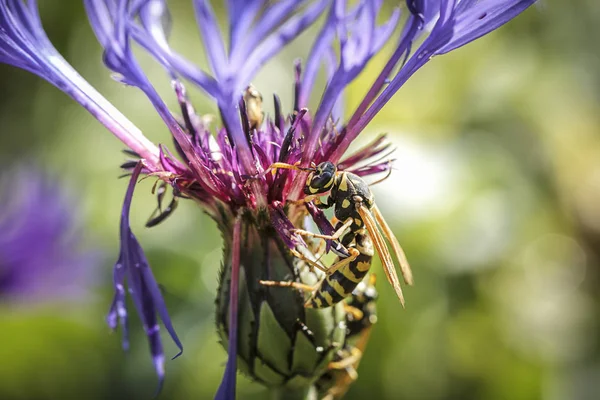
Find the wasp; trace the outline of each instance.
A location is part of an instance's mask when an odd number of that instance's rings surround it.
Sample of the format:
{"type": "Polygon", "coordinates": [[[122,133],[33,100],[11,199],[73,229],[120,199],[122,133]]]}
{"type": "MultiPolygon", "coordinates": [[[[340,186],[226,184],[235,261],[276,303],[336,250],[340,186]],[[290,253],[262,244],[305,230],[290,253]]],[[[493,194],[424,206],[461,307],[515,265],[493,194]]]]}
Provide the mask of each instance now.
{"type": "Polygon", "coordinates": [[[328,365],[328,370],[317,380],[316,384],[320,392],[324,393],[323,400],[333,400],[342,398],[352,384],[358,377],[357,369],[369,339],[372,327],[377,321],[376,301],[378,296],[375,286],[376,279],[375,275],[371,274],[367,283],[362,281],[346,300],[346,337],[343,347],[337,352],[332,361],[328,365]]]}
{"type": "Polygon", "coordinates": [[[309,172],[304,189],[305,198],[298,203],[312,202],[321,209],[333,208],[337,221],[333,235],[318,234],[300,229],[295,229],[296,233],[309,237],[338,241],[341,237],[341,243],[347,250],[349,256],[342,256],[339,252],[336,260],[329,268],[312,260],[306,260],[311,265],[325,272],[325,278],[314,287],[295,282],[260,281],[264,285],[290,287],[312,292],[304,307],[324,308],[331,306],[348,297],[369,271],[375,247],[379,255],[387,278],[404,307],[404,298],[395,266],[384,238],[388,239],[398,260],[405,283],[412,285],[413,281],[412,274],[404,252],[374,201],[374,196],[366,182],[359,176],[347,171],[340,171],[332,162],[327,161],[306,168],[284,163],[273,163],[269,169],[293,169],[309,172]],[[319,198],[328,194],[327,200],[323,203],[319,198]]]}

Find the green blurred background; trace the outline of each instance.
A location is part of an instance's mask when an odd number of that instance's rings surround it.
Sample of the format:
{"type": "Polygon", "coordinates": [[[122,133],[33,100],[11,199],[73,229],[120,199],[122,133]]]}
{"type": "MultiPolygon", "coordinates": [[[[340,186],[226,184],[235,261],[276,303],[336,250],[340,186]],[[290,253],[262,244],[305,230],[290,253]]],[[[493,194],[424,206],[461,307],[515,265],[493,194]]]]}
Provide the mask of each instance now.
{"type": "MultiPolygon", "coordinates": [[[[433,61],[415,75],[367,128],[358,141],[363,143],[386,131],[398,147],[395,171],[387,181],[373,188],[380,206],[408,255],[417,280],[415,286],[406,290],[407,309],[401,309],[390,286],[380,283],[379,320],[359,370],[360,377],[346,398],[427,399],[597,399],[600,395],[600,297],[598,293],[600,260],[600,57],[597,47],[600,34],[600,5],[594,0],[572,2],[546,1],[487,37],[433,61]]],[[[122,145],[83,109],[57,89],[31,74],[0,64],[0,158],[3,164],[32,162],[59,178],[80,203],[78,218],[85,227],[86,248],[102,250],[105,260],[87,296],[73,301],[47,301],[31,304],[0,302],[0,399],[150,398],[155,394],[156,380],[139,322],[133,316],[132,349],[127,355],[120,350],[120,334],[111,334],[103,321],[112,296],[112,265],[118,254],[119,213],[127,181],[118,179],[122,145]]],[[[167,380],[160,399],[205,399],[215,395],[227,356],[218,343],[212,316],[221,251],[217,228],[194,204],[183,202],[173,217],[152,230],[142,226],[155,206],[150,179],[137,187],[131,223],[149,258],[158,281],[164,286],[166,300],[185,348],[184,356],[167,363],[167,380]]],[[[44,26],[56,47],[82,74],[155,142],[168,142],[168,132],[141,93],[111,81],[79,0],[41,2],[44,26]]],[[[292,101],[293,58],[305,55],[315,30],[304,35],[263,70],[253,83],[267,98],[276,91],[289,111],[292,101]]],[[[204,62],[189,3],[172,0],[174,46],[199,64],[204,62]]],[[[350,88],[345,98],[351,109],[366,91],[386,57],[379,56],[350,88]]],[[[141,55],[142,65],[173,106],[168,78],[147,56],[141,55]]],[[[239,378],[239,398],[260,399],[267,395],[262,387],[239,378]]],[[[215,107],[197,91],[190,89],[197,110],[215,113],[215,107]]],[[[167,356],[176,354],[176,348],[165,338],[167,356]]]]}

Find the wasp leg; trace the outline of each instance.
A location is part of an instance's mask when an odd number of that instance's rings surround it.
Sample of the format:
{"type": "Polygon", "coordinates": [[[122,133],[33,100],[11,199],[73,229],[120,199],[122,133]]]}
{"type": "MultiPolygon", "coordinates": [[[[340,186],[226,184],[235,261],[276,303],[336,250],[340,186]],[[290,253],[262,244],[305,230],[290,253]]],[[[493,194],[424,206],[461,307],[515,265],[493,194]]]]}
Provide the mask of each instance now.
{"type": "Polygon", "coordinates": [[[362,320],[364,316],[364,314],[361,310],[346,303],[343,303],[343,307],[346,313],[352,315],[356,321],[362,320]]]}
{"type": "Polygon", "coordinates": [[[328,277],[329,276],[331,275],[335,272],[341,268],[349,264],[355,260],[360,254],[360,253],[357,249],[353,248],[349,248],[348,250],[350,254],[350,256],[346,258],[342,259],[330,266],[324,271],[328,277]]]}
{"type": "Polygon", "coordinates": [[[321,258],[325,253],[326,249],[325,242],[323,241],[319,241],[319,243],[317,247],[314,252],[315,258],[316,260],[320,260],[321,258]]]}
{"type": "Polygon", "coordinates": [[[328,276],[332,275],[336,271],[352,262],[357,258],[360,253],[357,249],[353,248],[348,249],[350,256],[346,258],[340,260],[332,265],[327,267],[316,261],[311,260],[294,250],[291,250],[292,254],[298,258],[308,263],[310,266],[318,269],[325,273],[328,276]]]}
{"type": "Polygon", "coordinates": [[[149,219],[146,223],[146,227],[153,227],[159,224],[165,220],[169,216],[174,212],[178,204],[178,199],[174,194],[173,198],[167,207],[162,211],[160,205],[163,199],[159,200],[159,206],[151,215],[149,219]]]}
{"type": "Polygon", "coordinates": [[[309,258],[295,250],[290,250],[293,255],[301,260],[306,262],[312,268],[316,268],[324,272],[327,272],[328,268],[320,263],[320,262],[309,259],[309,258]]]}
{"type": "Polygon", "coordinates": [[[294,232],[304,236],[318,238],[330,240],[338,240],[347,229],[351,226],[353,222],[353,218],[348,218],[343,225],[334,232],[333,235],[328,235],[318,234],[308,231],[300,229],[295,229],[294,232]]]}
{"type": "Polygon", "coordinates": [[[317,194],[315,195],[309,195],[303,198],[304,199],[294,200],[287,200],[287,204],[288,203],[296,205],[302,205],[306,203],[308,203],[315,200],[319,198],[319,195],[317,194]]]}
{"type": "Polygon", "coordinates": [[[261,285],[272,287],[283,287],[294,288],[302,291],[313,292],[317,289],[318,285],[314,286],[303,284],[298,282],[288,281],[278,281],[258,280],[261,285]]]}
{"type": "Polygon", "coordinates": [[[328,267],[325,266],[320,263],[311,260],[303,256],[295,250],[292,250],[292,254],[297,257],[308,263],[309,265],[318,269],[325,273],[328,276],[332,275],[336,271],[352,262],[357,258],[360,253],[357,249],[353,248],[348,249],[350,256],[346,258],[340,260],[328,267]]]}
{"type": "Polygon", "coordinates": [[[291,251],[293,255],[308,263],[309,265],[318,269],[325,273],[328,277],[339,269],[347,265],[352,262],[357,258],[360,253],[357,249],[353,248],[348,249],[350,256],[346,258],[340,260],[332,265],[327,267],[317,262],[311,260],[302,255],[294,250],[291,251]]]}
{"type": "Polygon", "coordinates": [[[362,357],[362,351],[355,347],[350,348],[350,356],[346,357],[339,361],[333,361],[328,364],[328,369],[340,369],[338,370],[350,368],[354,369],[353,366],[359,362],[362,357]]]}

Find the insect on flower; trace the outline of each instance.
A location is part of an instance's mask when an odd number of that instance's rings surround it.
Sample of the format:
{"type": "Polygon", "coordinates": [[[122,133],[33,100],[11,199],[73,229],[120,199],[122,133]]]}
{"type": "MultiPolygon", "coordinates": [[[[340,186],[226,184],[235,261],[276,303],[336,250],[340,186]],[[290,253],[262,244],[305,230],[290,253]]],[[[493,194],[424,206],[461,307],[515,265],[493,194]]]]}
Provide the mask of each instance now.
{"type": "Polygon", "coordinates": [[[287,286],[309,291],[313,293],[304,306],[319,308],[328,307],[348,297],[369,271],[373,254],[373,243],[380,257],[387,279],[394,289],[403,306],[404,298],[391,256],[384,240],[384,236],[389,240],[398,260],[405,283],[413,285],[412,273],[403,251],[391,229],[386,222],[374,201],[374,196],[366,182],[359,176],[347,171],[339,171],[332,162],[326,161],[316,166],[305,168],[282,163],[275,163],[270,168],[296,169],[310,171],[303,191],[306,195],[300,202],[313,202],[320,209],[333,207],[336,220],[335,231],[332,235],[318,234],[297,228],[295,232],[304,236],[337,241],[341,236],[341,244],[350,253],[347,257],[339,256],[333,265],[326,267],[317,262],[306,260],[313,266],[323,271],[326,275],[315,288],[295,282],[260,281],[265,286],[287,286]],[[325,203],[320,202],[319,197],[330,193],[325,203]],[[378,224],[383,233],[378,230],[378,224]]]}
{"type": "Polygon", "coordinates": [[[85,9],[102,51],[102,59],[118,83],[141,90],[164,123],[155,127],[169,135],[159,146],[90,85],[53,46],[45,34],[35,0],[0,0],[0,61],[34,73],[68,94],[127,146],[134,159],[122,164],[131,176],[122,207],[119,233],[121,249],[113,270],[114,298],[106,321],[112,329],[123,329],[123,348],[129,348],[127,295],[131,297],[147,338],[154,367],[161,384],[166,373],[160,322],[181,353],[183,346],[176,333],[159,286],[143,250],[132,229],[129,215],[136,183],[142,175],[160,179],[156,192],[157,208],[145,225],[154,226],[166,220],[181,199],[191,199],[215,221],[223,239],[223,258],[215,304],[217,332],[229,355],[217,399],[235,398],[237,369],[282,396],[301,398],[314,389],[315,381],[333,367],[357,363],[350,348],[343,346],[349,333],[344,326],[352,312],[344,301],[368,271],[375,248],[382,259],[387,276],[402,301],[402,294],[385,238],[390,241],[407,282],[413,282],[402,250],[375,205],[365,177],[389,173],[391,144],[382,135],[354,155],[344,156],[351,144],[410,77],[436,56],[452,51],[500,27],[533,4],[536,0],[408,0],[390,11],[381,0],[278,0],[228,0],[226,22],[219,20],[209,0],[191,0],[208,65],[202,68],[187,59],[169,44],[172,18],[166,0],[84,0],[85,9]],[[316,23],[320,25],[306,58],[295,62],[293,78],[294,94],[286,113],[283,101],[273,92],[273,113],[263,111],[263,96],[251,84],[258,71],[288,44],[316,23]],[[343,119],[343,93],[390,41],[394,49],[348,120],[343,119]],[[145,50],[163,69],[173,91],[166,95],[178,103],[178,110],[170,109],[140,65],[134,48],[145,50]],[[330,272],[308,304],[298,291],[263,285],[260,281],[297,283],[311,286],[318,281],[309,264],[330,272]],[[195,109],[185,89],[188,84],[197,88],[217,105],[219,126],[215,128],[208,117],[195,109]],[[325,237],[326,249],[338,255],[339,263],[327,268],[315,262],[319,249],[305,242],[325,237]],[[333,226],[320,208],[334,207],[338,222],[333,226]],[[320,92],[316,83],[323,69],[327,82],[320,92]],[[320,233],[309,233],[307,211],[320,233]],[[164,206],[167,187],[172,187],[173,200],[164,206]],[[328,201],[321,205],[318,196],[330,192],[328,201]]]}

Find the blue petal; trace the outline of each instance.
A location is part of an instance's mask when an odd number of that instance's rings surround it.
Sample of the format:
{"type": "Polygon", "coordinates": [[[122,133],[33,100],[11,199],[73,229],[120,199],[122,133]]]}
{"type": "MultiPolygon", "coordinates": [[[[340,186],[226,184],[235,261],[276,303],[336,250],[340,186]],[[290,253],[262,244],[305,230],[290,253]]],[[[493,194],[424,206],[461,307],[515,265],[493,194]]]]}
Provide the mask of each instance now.
{"type": "Polygon", "coordinates": [[[326,50],[336,35],[339,39],[340,47],[340,60],[336,71],[332,74],[315,114],[311,131],[306,140],[303,157],[303,162],[313,161],[318,144],[322,138],[321,133],[331,115],[336,103],[346,86],[362,72],[375,53],[380,49],[387,39],[384,35],[391,35],[399,18],[398,12],[394,12],[382,27],[376,24],[382,4],[380,1],[361,1],[353,8],[347,11],[345,0],[336,0],[332,6],[327,20],[311,52],[307,66],[307,71],[302,83],[304,93],[300,96],[303,102],[309,99],[307,95],[312,85],[316,72],[321,59],[327,54],[326,50]]]}
{"type": "MultiPolygon", "coordinates": [[[[515,17],[537,0],[464,0],[460,1],[452,0],[408,0],[409,10],[423,22],[419,28],[422,33],[422,27],[431,28],[431,33],[391,80],[388,85],[374,101],[367,110],[353,116],[345,132],[330,158],[336,162],[348,147],[350,143],[375,116],[409,78],[435,55],[443,54],[466,44],[494,30],[515,17]]],[[[410,44],[420,35],[419,31],[413,31],[409,41],[410,44]]],[[[378,79],[384,77],[383,73],[378,79]]]]}
{"type": "MultiPolygon", "coordinates": [[[[125,302],[125,284],[127,284],[127,289],[133,300],[137,313],[143,324],[148,340],[152,357],[156,372],[159,378],[159,389],[164,379],[164,357],[158,322],[160,318],[172,339],[180,350],[176,357],[183,351],[182,344],[174,330],[158,285],[153,275],[142,248],[130,228],[129,219],[130,208],[136,182],[143,167],[141,161],[134,169],[126,194],[122,211],[120,228],[121,246],[119,258],[114,268],[114,274],[115,296],[107,318],[109,326],[114,329],[118,323],[127,324],[127,314],[125,302]]],[[[123,347],[128,348],[128,342],[126,326],[124,325],[124,332],[123,347]]]]}
{"type": "MultiPolygon", "coordinates": [[[[150,163],[158,160],[158,148],[146,139],[138,129],[80,76],[63,58],[52,45],[44,33],[35,1],[24,2],[19,0],[0,0],[0,62],[9,64],[29,71],[41,77],[54,85],[78,102],[113,133],[133,150],[144,157],[150,163]]],[[[99,34],[103,38],[105,19],[98,17],[99,34]]]]}
{"type": "Polygon", "coordinates": [[[517,0],[507,1],[491,0],[485,1],[478,2],[469,1],[470,7],[465,4],[454,18],[452,25],[452,30],[451,39],[442,47],[437,50],[435,54],[443,54],[462,46],[496,29],[511,20],[535,2],[535,0],[517,0]]]}
{"type": "Polygon", "coordinates": [[[230,32],[230,54],[235,54],[240,44],[244,39],[257,14],[260,10],[264,3],[264,0],[228,0],[228,8],[230,32]]]}
{"type": "MultiPolygon", "coordinates": [[[[256,29],[252,34],[250,38],[255,40],[247,45],[254,50],[244,60],[245,67],[241,70],[236,68],[235,72],[237,87],[243,87],[247,85],[252,78],[265,63],[279,52],[288,44],[315,22],[325,9],[327,5],[327,1],[317,1],[300,14],[293,17],[283,24],[275,31],[268,35],[272,24],[278,20],[275,16],[268,13],[264,16],[265,23],[258,22],[256,29]],[[268,21],[269,17],[277,20],[273,22],[268,21]]],[[[290,13],[299,2],[294,1],[285,9],[285,2],[279,4],[280,10],[282,14],[285,12],[290,13]]],[[[278,5],[274,5],[271,9],[275,9],[278,5]]],[[[231,65],[236,65],[233,59],[231,65]]]]}
{"type": "Polygon", "coordinates": [[[202,39],[206,50],[208,60],[214,73],[218,80],[223,80],[223,74],[227,72],[228,64],[223,39],[218,23],[211,6],[207,0],[195,0],[194,5],[197,22],[202,35],[202,39]]]}

